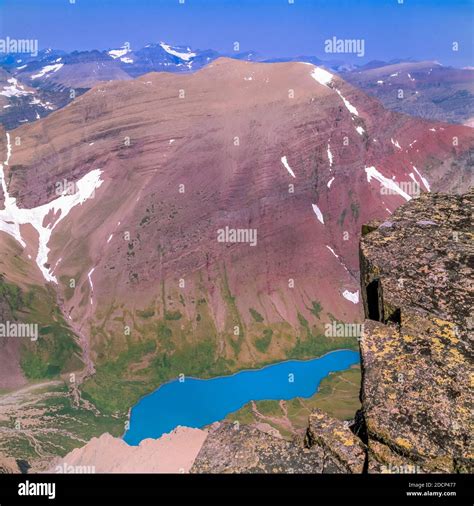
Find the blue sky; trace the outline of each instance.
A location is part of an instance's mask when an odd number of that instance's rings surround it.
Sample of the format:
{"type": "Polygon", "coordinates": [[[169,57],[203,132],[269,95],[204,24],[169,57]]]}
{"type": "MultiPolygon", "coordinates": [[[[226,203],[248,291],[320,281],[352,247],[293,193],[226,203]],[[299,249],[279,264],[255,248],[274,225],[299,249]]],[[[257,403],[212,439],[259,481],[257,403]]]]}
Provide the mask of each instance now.
{"type": "Polygon", "coordinates": [[[50,47],[67,50],[82,49],[104,49],[118,47],[126,41],[136,48],[162,40],[172,44],[181,44],[203,49],[211,48],[230,54],[234,41],[239,41],[242,51],[253,50],[267,57],[313,55],[328,59],[333,57],[324,54],[324,41],[330,37],[365,39],[365,56],[361,58],[344,55],[343,59],[361,63],[375,59],[389,60],[395,58],[436,59],[442,63],[459,66],[474,65],[473,46],[474,0],[406,0],[400,5],[397,0],[295,0],[292,5],[286,0],[185,0],[185,4],[179,4],[179,0],[75,0],[75,5],[66,0],[0,0],[0,38],[38,38],[40,48],[50,47]],[[459,42],[459,52],[452,51],[453,40],[459,42]]]}

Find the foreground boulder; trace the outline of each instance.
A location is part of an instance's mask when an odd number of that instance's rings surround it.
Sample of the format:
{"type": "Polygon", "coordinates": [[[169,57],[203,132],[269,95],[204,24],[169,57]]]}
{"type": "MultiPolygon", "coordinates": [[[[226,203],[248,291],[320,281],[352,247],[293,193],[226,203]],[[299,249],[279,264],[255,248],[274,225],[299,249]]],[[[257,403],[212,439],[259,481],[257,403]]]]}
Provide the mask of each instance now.
{"type": "Polygon", "coordinates": [[[472,470],[471,402],[469,369],[472,362],[473,298],[473,239],[472,218],[474,195],[472,191],[464,196],[425,194],[398,209],[388,221],[368,228],[361,242],[361,267],[362,295],[366,317],[364,335],[360,343],[363,375],[362,390],[362,413],[368,440],[368,472],[464,472],[472,470]]]}
{"type": "Polygon", "coordinates": [[[333,419],[322,412],[310,416],[315,417],[309,427],[305,443],[297,438],[293,441],[287,441],[246,425],[239,426],[229,423],[215,423],[210,429],[209,434],[191,469],[191,473],[322,473],[333,473],[362,472],[365,457],[361,443],[357,444],[355,436],[339,421],[333,419]],[[340,446],[345,440],[352,444],[343,451],[340,446]]]}
{"type": "Polygon", "coordinates": [[[359,437],[355,435],[348,427],[348,424],[336,419],[330,417],[319,409],[309,416],[309,423],[305,441],[308,447],[313,448],[317,446],[321,448],[325,453],[326,457],[335,462],[337,469],[341,472],[360,474],[364,471],[364,464],[366,459],[365,446],[359,437]]]}

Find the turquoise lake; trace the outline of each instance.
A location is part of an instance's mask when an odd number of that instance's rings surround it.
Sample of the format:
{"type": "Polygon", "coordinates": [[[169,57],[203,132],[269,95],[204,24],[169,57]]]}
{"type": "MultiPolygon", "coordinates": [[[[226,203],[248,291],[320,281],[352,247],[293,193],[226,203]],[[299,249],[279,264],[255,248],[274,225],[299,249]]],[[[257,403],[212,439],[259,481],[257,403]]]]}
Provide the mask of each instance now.
{"type": "Polygon", "coordinates": [[[331,373],[347,369],[360,361],[359,353],[349,350],[337,350],[315,359],[300,361],[285,361],[259,369],[242,371],[232,375],[208,379],[185,378],[182,383],[177,379],[164,384],[152,393],[142,398],[131,410],[130,426],[123,438],[129,445],[137,445],[145,438],[159,438],[162,434],[170,432],[179,425],[198,428],[223,419],[229,414],[236,411],[251,400],[287,400],[297,397],[308,398],[316,392],[321,381],[331,373]]]}

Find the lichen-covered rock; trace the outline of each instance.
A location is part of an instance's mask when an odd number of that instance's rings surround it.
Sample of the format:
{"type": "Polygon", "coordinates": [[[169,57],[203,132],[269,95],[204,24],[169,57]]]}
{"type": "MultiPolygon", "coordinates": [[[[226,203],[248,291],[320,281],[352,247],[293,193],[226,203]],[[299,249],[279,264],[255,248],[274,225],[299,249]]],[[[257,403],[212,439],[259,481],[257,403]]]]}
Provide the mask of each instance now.
{"type": "Polygon", "coordinates": [[[362,294],[366,316],[364,334],[360,342],[363,374],[362,406],[369,442],[368,471],[383,472],[389,466],[414,466],[415,472],[463,472],[472,468],[471,367],[472,361],[474,236],[472,225],[474,195],[473,191],[463,196],[425,194],[398,209],[390,219],[361,239],[361,268],[362,294]]]}
{"type": "Polygon", "coordinates": [[[355,436],[348,426],[341,421],[330,417],[318,409],[309,417],[309,424],[306,436],[306,444],[310,447],[319,446],[335,460],[345,472],[354,473],[362,473],[364,469],[365,457],[365,447],[359,437],[355,436]]]}
{"type": "Polygon", "coordinates": [[[361,448],[363,444],[357,444],[355,436],[339,421],[334,420],[320,411],[309,428],[305,443],[301,440],[287,441],[249,426],[232,424],[227,422],[213,424],[209,429],[209,434],[194,463],[190,473],[303,473],[308,474],[362,472],[365,456],[361,448]],[[342,449],[346,441],[351,444],[342,449]]]}
{"type": "Polygon", "coordinates": [[[310,417],[306,437],[288,441],[247,425],[238,425],[227,422],[215,423],[210,427],[208,436],[195,461],[191,473],[310,473],[314,474],[327,473],[362,473],[366,457],[364,445],[359,438],[352,433],[348,426],[341,421],[335,419],[317,409],[310,417]]]}
{"type": "Polygon", "coordinates": [[[391,450],[390,447],[371,438],[368,442],[368,463],[367,472],[373,474],[404,474],[423,473],[427,471],[419,465],[414,463],[407,458],[391,450]]]}
{"type": "Polygon", "coordinates": [[[322,473],[324,468],[323,462],[324,458],[322,452],[305,449],[302,444],[286,441],[245,425],[239,426],[226,422],[213,424],[210,429],[209,434],[191,469],[191,473],[322,473]]]}

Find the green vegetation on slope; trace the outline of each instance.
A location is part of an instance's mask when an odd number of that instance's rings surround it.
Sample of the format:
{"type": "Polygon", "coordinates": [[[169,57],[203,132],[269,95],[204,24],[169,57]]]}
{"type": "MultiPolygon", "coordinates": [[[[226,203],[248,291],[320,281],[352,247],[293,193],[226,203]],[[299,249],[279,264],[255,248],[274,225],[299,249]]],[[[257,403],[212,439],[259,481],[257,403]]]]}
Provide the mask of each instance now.
{"type": "Polygon", "coordinates": [[[361,379],[360,366],[355,366],[347,370],[333,373],[322,381],[316,393],[308,399],[296,398],[289,401],[281,401],[267,400],[248,403],[239,410],[227,416],[229,421],[245,424],[266,423],[278,430],[283,437],[290,439],[297,433],[301,433],[306,430],[310,413],[315,409],[320,409],[332,416],[341,420],[351,420],[360,406],[359,396],[361,379]]]}
{"type": "Polygon", "coordinates": [[[65,321],[56,303],[54,293],[48,288],[32,286],[26,293],[15,285],[7,282],[0,276],[0,298],[6,301],[15,320],[22,323],[37,324],[39,336],[36,342],[25,337],[22,341],[21,366],[26,377],[30,379],[49,379],[57,376],[62,373],[80,369],[83,365],[79,357],[80,349],[75,340],[74,335],[65,321]]]}
{"type": "Polygon", "coordinates": [[[104,413],[124,415],[144,395],[150,393],[164,383],[181,375],[207,378],[234,373],[242,369],[258,368],[287,359],[306,359],[320,356],[330,351],[342,348],[359,349],[356,338],[325,337],[322,333],[321,305],[317,300],[312,301],[307,313],[298,315],[300,326],[296,329],[286,322],[268,324],[256,309],[248,308],[251,317],[244,321],[228,285],[228,280],[223,267],[221,294],[226,307],[220,330],[216,329],[215,315],[207,303],[211,298],[201,278],[195,278],[195,290],[190,294],[162,283],[155,300],[143,308],[130,310],[124,306],[102,309],[98,318],[101,322],[91,330],[94,346],[96,374],[81,385],[82,395],[104,413]],[[126,324],[132,331],[124,336],[123,329],[126,324]]]}
{"type": "MultiPolygon", "coordinates": [[[[115,360],[107,362],[97,367],[96,374],[85,383],[82,388],[83,397],[91,402],[104,413],[113,414],[123,414],[143,396],[164,383],[181,375],[210,378],[231,372],[225,360],[216,358],[215,342],[209,340],[194,344],[188,343],[183,348],[167,351],[157,351],[157,345],[155,341],[148,340],[142,343],[132,344],[115,360]]],[[[161,335],[171,337],[169,328],[160,326],[161,335]]]]}

